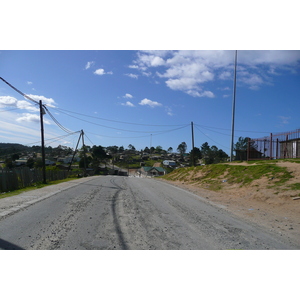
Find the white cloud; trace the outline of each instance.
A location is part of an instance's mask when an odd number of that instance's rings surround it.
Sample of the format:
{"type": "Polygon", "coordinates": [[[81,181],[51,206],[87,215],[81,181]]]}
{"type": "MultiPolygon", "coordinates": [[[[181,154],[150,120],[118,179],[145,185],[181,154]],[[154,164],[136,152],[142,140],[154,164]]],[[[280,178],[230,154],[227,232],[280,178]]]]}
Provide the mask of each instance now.
{"type": "Polygon", "coordinates": [[[213,98],[216,96],[212,93],[214,92],[208,91],[200,92],[193,90],[187,90],[186,93],[194,97],[204,97],[213,98]]]}
{"type": "Polygon", "coordinates": [[[133,96],[131,94],[127,93],[126,92],[125,96],[122,97],[125,98],[133,98],[133,96]]]}
{"type": "Polygon", "coordinates": [[[129,73],[125,74],[126,76],[136,79],[138,79],[138,76],[139,75],[130,73],[128,74],[129,73]]]}
{"type": "Polygon", "coordinates": [[[122,103],[120,104],[124,106],[135,107],[135,105],[129,101],[126,101],[126,103],[122,103]]]}
{"type": "Polygon", "coordinates": [[[282,124],[289,124],[289,119],[290,121],[291,117],[279,116],[280,119],[282,124]]]}
{"type": "Polygon", "coordinates": [[[228,80],[233,78],[233,74],[232,73],[228,71],[226,71],[222,72],[219,76],[219,78],[222,80],[228,80]]]}
{"type": "Polygon", "coordinates": [[[150,100],[146,98],[142,100],[141,100],[139,104],[140,105],[144,106],[145,105],[150,106],[152,108],[159,106],[162,106],[162,104],[158,102],[150,100]]]}
{"type": "Polygon", "coordinates": [[[3,106],[12,106],[16,107],[17,105],[17,101],[19,101],[15,98],[10,96],[0,96],[0,105],[3,106]]]}
{"type": "Polygon", "coordinates": [[[94,73],[94,74],[99,75],[104,75],[105,73],[104,69],[97,69],[94,73]]]}
{"type": "Polygon", "coordinates": [[[143,75],[147,77],[151,76],[153,74],[150,72],[142,72],[142,76],[143,75]]]}
{"type": "Polygon", "coordinates": [[[34,84],[30,81],[27,81],[28,86],[29,85],[30,85],[34,84]]]}
{"type": "Polygon", "coordinates": [[[100,68],[101,69],[97,69],[94,73],[96,75],[103,75],[107,74],[111,75],[114,73],[112,71],[106,72],[105,71],[105,70],[100,68]]]}
{"type": "MultiPolygon", "coordinates": [[[[235,51],[196,51],[192,50],[172,51],[152,51],[141,51],[137,53],[137,57],[132,66],[144,75],[148,74],[149,70],[158,69],[154,71],[154,75],[160,78],[166,78],[165,84],[171,89],[181,91],[197,97],[212,97],[213,92],[201,92],[204,90],[206,83],[217,79],[228,80],[233,80],[234,59],[235,51]]],[[[284,73],[279,71],[295,72],[300,65],[300,51],[296,50],[290,51],[282,50],[284,51],[238,51],[237,61],[238,65],[237,74],[237,81],[251,89],[258,89],[263,85],[268,84],[272,84],[272,76],[278,76],[284,73]]]]}
{"type": "Polygon", "coordinates": [[[138,69],[140,67],[137,65],[130,65],[127,67],[134,69],[138,69]]]}
{"type": "Polygon", "coordinates": [[[39,111],[39,109],[37,105],[32,104],[32,102],[30,102],[23,100],[17,100],[16,98],[9,96],[0,96],[0,106],[3,107],[13,107],[21,109],[30,111],[32,112],[39,111]]]}
{"type": "Polygon", "coordinates": [[[50,107],[55,107],[55,102],[52,98],[48,98],[44,96],[29,94],[28,96],[34,100],[38,102],[40,101],[38,100],[42,100],[42,103],[45,104],[50,107]]]}
{"type": "Polygon", "coordinates": [[[90,61],[89,63],[88,61],[85,67],[86,70],[90,68],[95,62],[94,61],[90,61]]]}
{"type": "Polygon", "coordinates": [[[17,108],[27,110],[32,112],[36,112],[40,110],[38,106],[37,105],[33,105],[30,103],[24,100],[19,100],[17,103],[17,108]]]}
{"type": "Polygon", "coordinates": [[[166,81],[166,85],[173,90],[190,90],[196,88],[197,88],[197,80],[194,78],[190,77],[191,78],[188,78],[170,79],[166,81]]]}
{"type": "Polygon", "coordinates": [[[175,114],[173,113],[172,108],[171,108],[167,106],[166,105],[165,110],[167,113],[167,115],[172,116],[175,114]]]}
{"type": "MultiPolygon", "coordinates": [[[[35,114],[25,113],[21,115],[23,116],[18,118],[17,117],[16,121],[21,122],[34,122],[39,123],[40,121],[40,116],[35,114]]],[[[49,121],[48,121],[44,119],[44,123],[46,124],[50,124],[49,121]]]]}
{"type": "Polygon", "coordinates": [[[155,56],[151,61],[151,66],[155,67],[164,65],[165,63],[165,62],[161,57],[155,56]]]}

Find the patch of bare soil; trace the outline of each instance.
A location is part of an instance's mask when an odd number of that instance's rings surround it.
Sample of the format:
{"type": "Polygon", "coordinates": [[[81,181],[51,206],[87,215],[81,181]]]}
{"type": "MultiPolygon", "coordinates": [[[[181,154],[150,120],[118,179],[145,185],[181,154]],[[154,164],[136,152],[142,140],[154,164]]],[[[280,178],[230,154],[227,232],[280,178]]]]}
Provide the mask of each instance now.
{"type": "MultiPolygon", "coordinates": [[[[292,190],[288,185],[300,182],[300,163],[281,162],[276,165],[286,167],[293,176],[285,185],[279,188],[270,188],[270,179],[266,178],[262,178],[253,182],[247,186],[241,186],[238,184],[230,184],[222,181],[222,188],[218,191],[213,191],[192,182],[168,181],[167,182],[188,190],[214,203],[221,204],[230,212],[267,228],[289,238],[293,241],[300,241],[300,203],[299,190],[292,190]]],[[[242,162],[237,165],[242,165],[242,162]]]]}

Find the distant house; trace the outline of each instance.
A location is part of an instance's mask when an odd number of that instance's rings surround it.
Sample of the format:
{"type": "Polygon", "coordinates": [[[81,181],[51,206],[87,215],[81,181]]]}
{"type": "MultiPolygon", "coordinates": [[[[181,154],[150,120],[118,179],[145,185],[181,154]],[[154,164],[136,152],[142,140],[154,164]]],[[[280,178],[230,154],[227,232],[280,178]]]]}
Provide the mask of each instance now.
{"type": "Polygon", "coordinates": [[[160,176],[165,175],[166,172],[164,168],[160,167],[142,167],[141,170],[141,174],[145,176],[160,176]]]}
{"type": "Polygon", "coordinates": [[[27,165],[27,163],[28,159],[26,158],[23,158],[15,160],[15,165],[18,166],[22,166],[27,165]]]}
{"type": "Polygon", "coordinates": [[[177,164],[176,163],[174,160],[164,160],[163,163],[164,166],[175,167],[176,167],[177,164]]]}
{"type": "Polygon", "coordinates": [[[56,163],[54,161],[47,159],[45,159],[45,165],[49,165],[47,166],[51,165],[55,165],[56,163]]]}
{"type": "Polygon", "coordinates": [[[300,140],[299,138],[297,139],[290,139],[285,141],[281,141],[280,144],[280,157],[283,158],[296,158],[300,157],[300,140]]]}

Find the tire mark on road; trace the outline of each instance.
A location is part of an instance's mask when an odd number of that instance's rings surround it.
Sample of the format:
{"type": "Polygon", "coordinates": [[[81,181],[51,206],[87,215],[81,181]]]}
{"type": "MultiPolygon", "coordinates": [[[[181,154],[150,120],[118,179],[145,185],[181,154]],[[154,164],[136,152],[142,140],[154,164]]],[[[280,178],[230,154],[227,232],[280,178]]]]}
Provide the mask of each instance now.
{"type": "Polygon", "coordinates": [[[127,243],[125,242],[124,235],[122,231],[121,225],[118,218],[116,208],[120,193],[124,188],[115,183],[115,179],[113,178],[109,181],[118,188],[112,199],[111,210],[112,208],[113,220],[114,224],[118,238],[120,245],[122,250],[127,250],[129,249],[127,243]]]}

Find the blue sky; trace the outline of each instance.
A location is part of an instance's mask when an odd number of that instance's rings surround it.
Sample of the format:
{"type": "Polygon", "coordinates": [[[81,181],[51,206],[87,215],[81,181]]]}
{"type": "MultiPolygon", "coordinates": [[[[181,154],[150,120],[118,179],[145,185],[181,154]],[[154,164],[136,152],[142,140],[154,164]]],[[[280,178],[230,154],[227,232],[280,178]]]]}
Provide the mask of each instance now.
{"type": "MultiPolygon", "coordinates": [[[[205,141],[229,153],[230,149],[233,88],[234,50],[201,51],[189,50],[171,51],[98,50],[42,51],[5,50],[0,52],[0,76],[24,93],[36,100],[42,100],[52,114],[64,127],[73,132],[83,129],[86,135],[85,144],[108,146],[114,145],[127,147],[130,143],[139,150],[147,147],[160,145],[167,150],[170,146],[176,151],[178,145],[183,141],[187,143],[189,152],[191,148],[191,122],[194,122],[195,147],[200,147],[205,141]]],[[[267,51],[253,51],[239,50],[238,55],[235,129],[235,142],[239,136],[262,137],[271,133],[288,131],[300,128],[299,116],[300,106],[300,50],[267,51]]],[[[27,100],[0,80],[0,141],[30,145],[40,143],[40,129],[37,105],[27,100]]],[[[75,148],[79,133],[67,136],[46,113],[45,117],[45,130],[46,146],[54,147],[60,144],[75,148]]]]}

